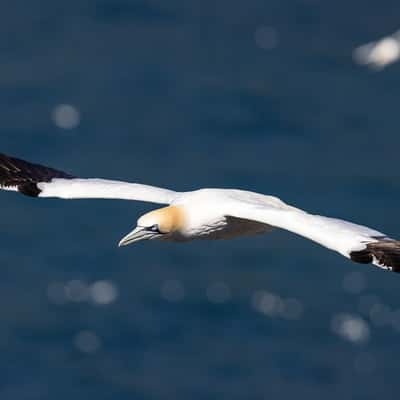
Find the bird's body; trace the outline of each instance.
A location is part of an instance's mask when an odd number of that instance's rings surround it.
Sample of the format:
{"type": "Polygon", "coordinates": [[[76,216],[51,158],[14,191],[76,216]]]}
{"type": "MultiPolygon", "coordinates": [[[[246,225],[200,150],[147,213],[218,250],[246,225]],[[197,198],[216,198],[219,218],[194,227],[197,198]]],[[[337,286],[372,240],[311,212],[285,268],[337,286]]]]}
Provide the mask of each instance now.
{"type": "MultiPolygon", "coordinates": [[[[235,215],[240,213],[240,206],[245,202],[250,205],[265,207],[281,210],[297,210],[287,205],[275,197],[247,191],[234,189],[201,189],[189,192],[177,193],[177,194],[171,205],[179,208],[183,214],[185,222],[180,230],[178,240],[209,239],[227,239],[270,232],[274,227],[266,223],[249,219],[245,217],[235,215]]],[[[170,210],[167,206],[165,210],[170,210]]]]}
{"type": "MultiPolygon", "coordinates": [[[[160,219],[167,218],[172,213],[175,215],[179,214],[179,218],[183,223],[178,225],[178,229],[172,231],[164,240],[181,242],[199,239],[219,240],[222,239],[231,239],[242,236],[249,236],[269,232],[274,228],[266,224],[241,218],[238,218],[226,215],[215,207],[215,201],[199,201],[204,196],[200,189],[199,191],[187,193],[182,193],[183,199],[175,205],[159,209],[150,213],[157,213],[160,219]],[[199,205],[201,205],[201,212],[195,211],[199,209],[199,205]]],[[[224,192],[218,192],[218,198],[224,200],[224,192]]],[[[229,192],[229,188],[225,191],[229,192]]]]}
{"type": "Polygon", "coordinates": [[[0,188],[7,190],[13,190],[32,197],[57,197],[65,199],[88,198],[102,198],[146,201],[154,203],[166,204],[167,206],[151,211],[138,219],[136,228],[122,239],[119,245],[126,245],[140,240],[151,239],[174,241],[187,241],[197,239],[229,239],[246,235],[267,233],[276,228],[281,228],[305,237],[341,254],[355,262],[364,263],[372,263],[380,268],[400,272],[400,242],[392,239],[380,232],[370,228],[342,220],[310,214],[300,209],[290,206],[278,198],[253,192],[235,189],[203,189],[187,192],[178,192],[146,185],[100,179],[81,179],[60,171],[0,154],[0,188]]]}

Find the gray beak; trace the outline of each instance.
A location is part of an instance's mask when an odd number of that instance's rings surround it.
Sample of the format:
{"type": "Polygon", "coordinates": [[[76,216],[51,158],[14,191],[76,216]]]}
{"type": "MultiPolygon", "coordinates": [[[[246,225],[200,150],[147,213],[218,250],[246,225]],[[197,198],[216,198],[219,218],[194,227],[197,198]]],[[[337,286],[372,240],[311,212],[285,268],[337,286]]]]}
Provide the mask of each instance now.
{"type": "Polygon", "coordinates": [[[152,238],[154,235],[154,233],[147,231],[145,228],[141,227],[136,227],[135,229],[121,239],[118,245],[119,247],[128,245],[130,244],[138,241],[152,238]]]}

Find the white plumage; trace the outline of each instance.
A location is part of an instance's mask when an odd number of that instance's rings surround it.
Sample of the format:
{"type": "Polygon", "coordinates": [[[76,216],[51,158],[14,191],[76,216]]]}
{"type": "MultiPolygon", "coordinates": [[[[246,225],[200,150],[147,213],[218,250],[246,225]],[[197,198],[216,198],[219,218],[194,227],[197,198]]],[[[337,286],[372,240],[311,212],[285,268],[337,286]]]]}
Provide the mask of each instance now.
{"type": "Polygon", "coordinates": [[[164,204],[168,206],[147,213],[138,219],[137,227],[120,241],[120,245],[126,245],[143,239],[154,239],[176,241],[186,241],[196,239],[227,239],[235,237],[269,232],[275,228],[281,228],[305,237],[360,263],[372,263],[382,268],[398,272],[400,268],[400,243],[373,229],[338,219],[310,214],[304,211],[286,204],[276,197],[235,189],[202,189],[189,192],[178,192],[146,185],[99,179],[80,179],[60,171],[0,154],[0,187],[7,190],[17,190],[26,195],[37,197],[57,197],[65,199],[96,198],[135,200],[164,204]]]}
{"type": "Polygon", "coordinates": [[[136,200],[154,203],[165,204],[172,202],[175,196],[175,192],[168,190],[146,185],[109,180],[99,179],[94,178],[90,179],[67,179],[55,178],[48,182],[41,182],[36,185],[41,191],[38,197],[56,197],[66,199],[101,198],[106,199],[113,199],[136,200]]]}

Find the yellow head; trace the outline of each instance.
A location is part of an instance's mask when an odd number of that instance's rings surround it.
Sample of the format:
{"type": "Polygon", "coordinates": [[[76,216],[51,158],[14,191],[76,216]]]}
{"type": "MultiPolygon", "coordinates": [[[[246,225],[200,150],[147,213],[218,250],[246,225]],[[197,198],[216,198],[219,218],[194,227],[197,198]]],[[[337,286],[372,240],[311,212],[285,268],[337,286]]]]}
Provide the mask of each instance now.
{"type": "Polygon", "coordinates": [[[182,207],[176,206],[170,206],[155,210],[145,214],[138,219],[136,228],[122,239],[119,243],[119,246],[123,246],[138,241],[143,240],[158,239],[165,238],[174,233],[179,231],[184,227],[185,221],[185,216],[182,207]]]}

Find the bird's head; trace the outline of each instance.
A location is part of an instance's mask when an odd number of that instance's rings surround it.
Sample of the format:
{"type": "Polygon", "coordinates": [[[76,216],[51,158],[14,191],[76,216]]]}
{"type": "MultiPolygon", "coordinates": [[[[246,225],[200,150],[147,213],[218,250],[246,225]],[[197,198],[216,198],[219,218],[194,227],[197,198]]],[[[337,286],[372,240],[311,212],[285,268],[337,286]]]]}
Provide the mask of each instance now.
{"type": "Polygon", "coordinates": [[[142,240],[165,239],[182,229],[185,219],[184,212],[182,208],[178,206],[170,206],[155,210],[145,214],[138,219],[136,228],[119,241],[119,246],[123,246],[142,240]]]}

